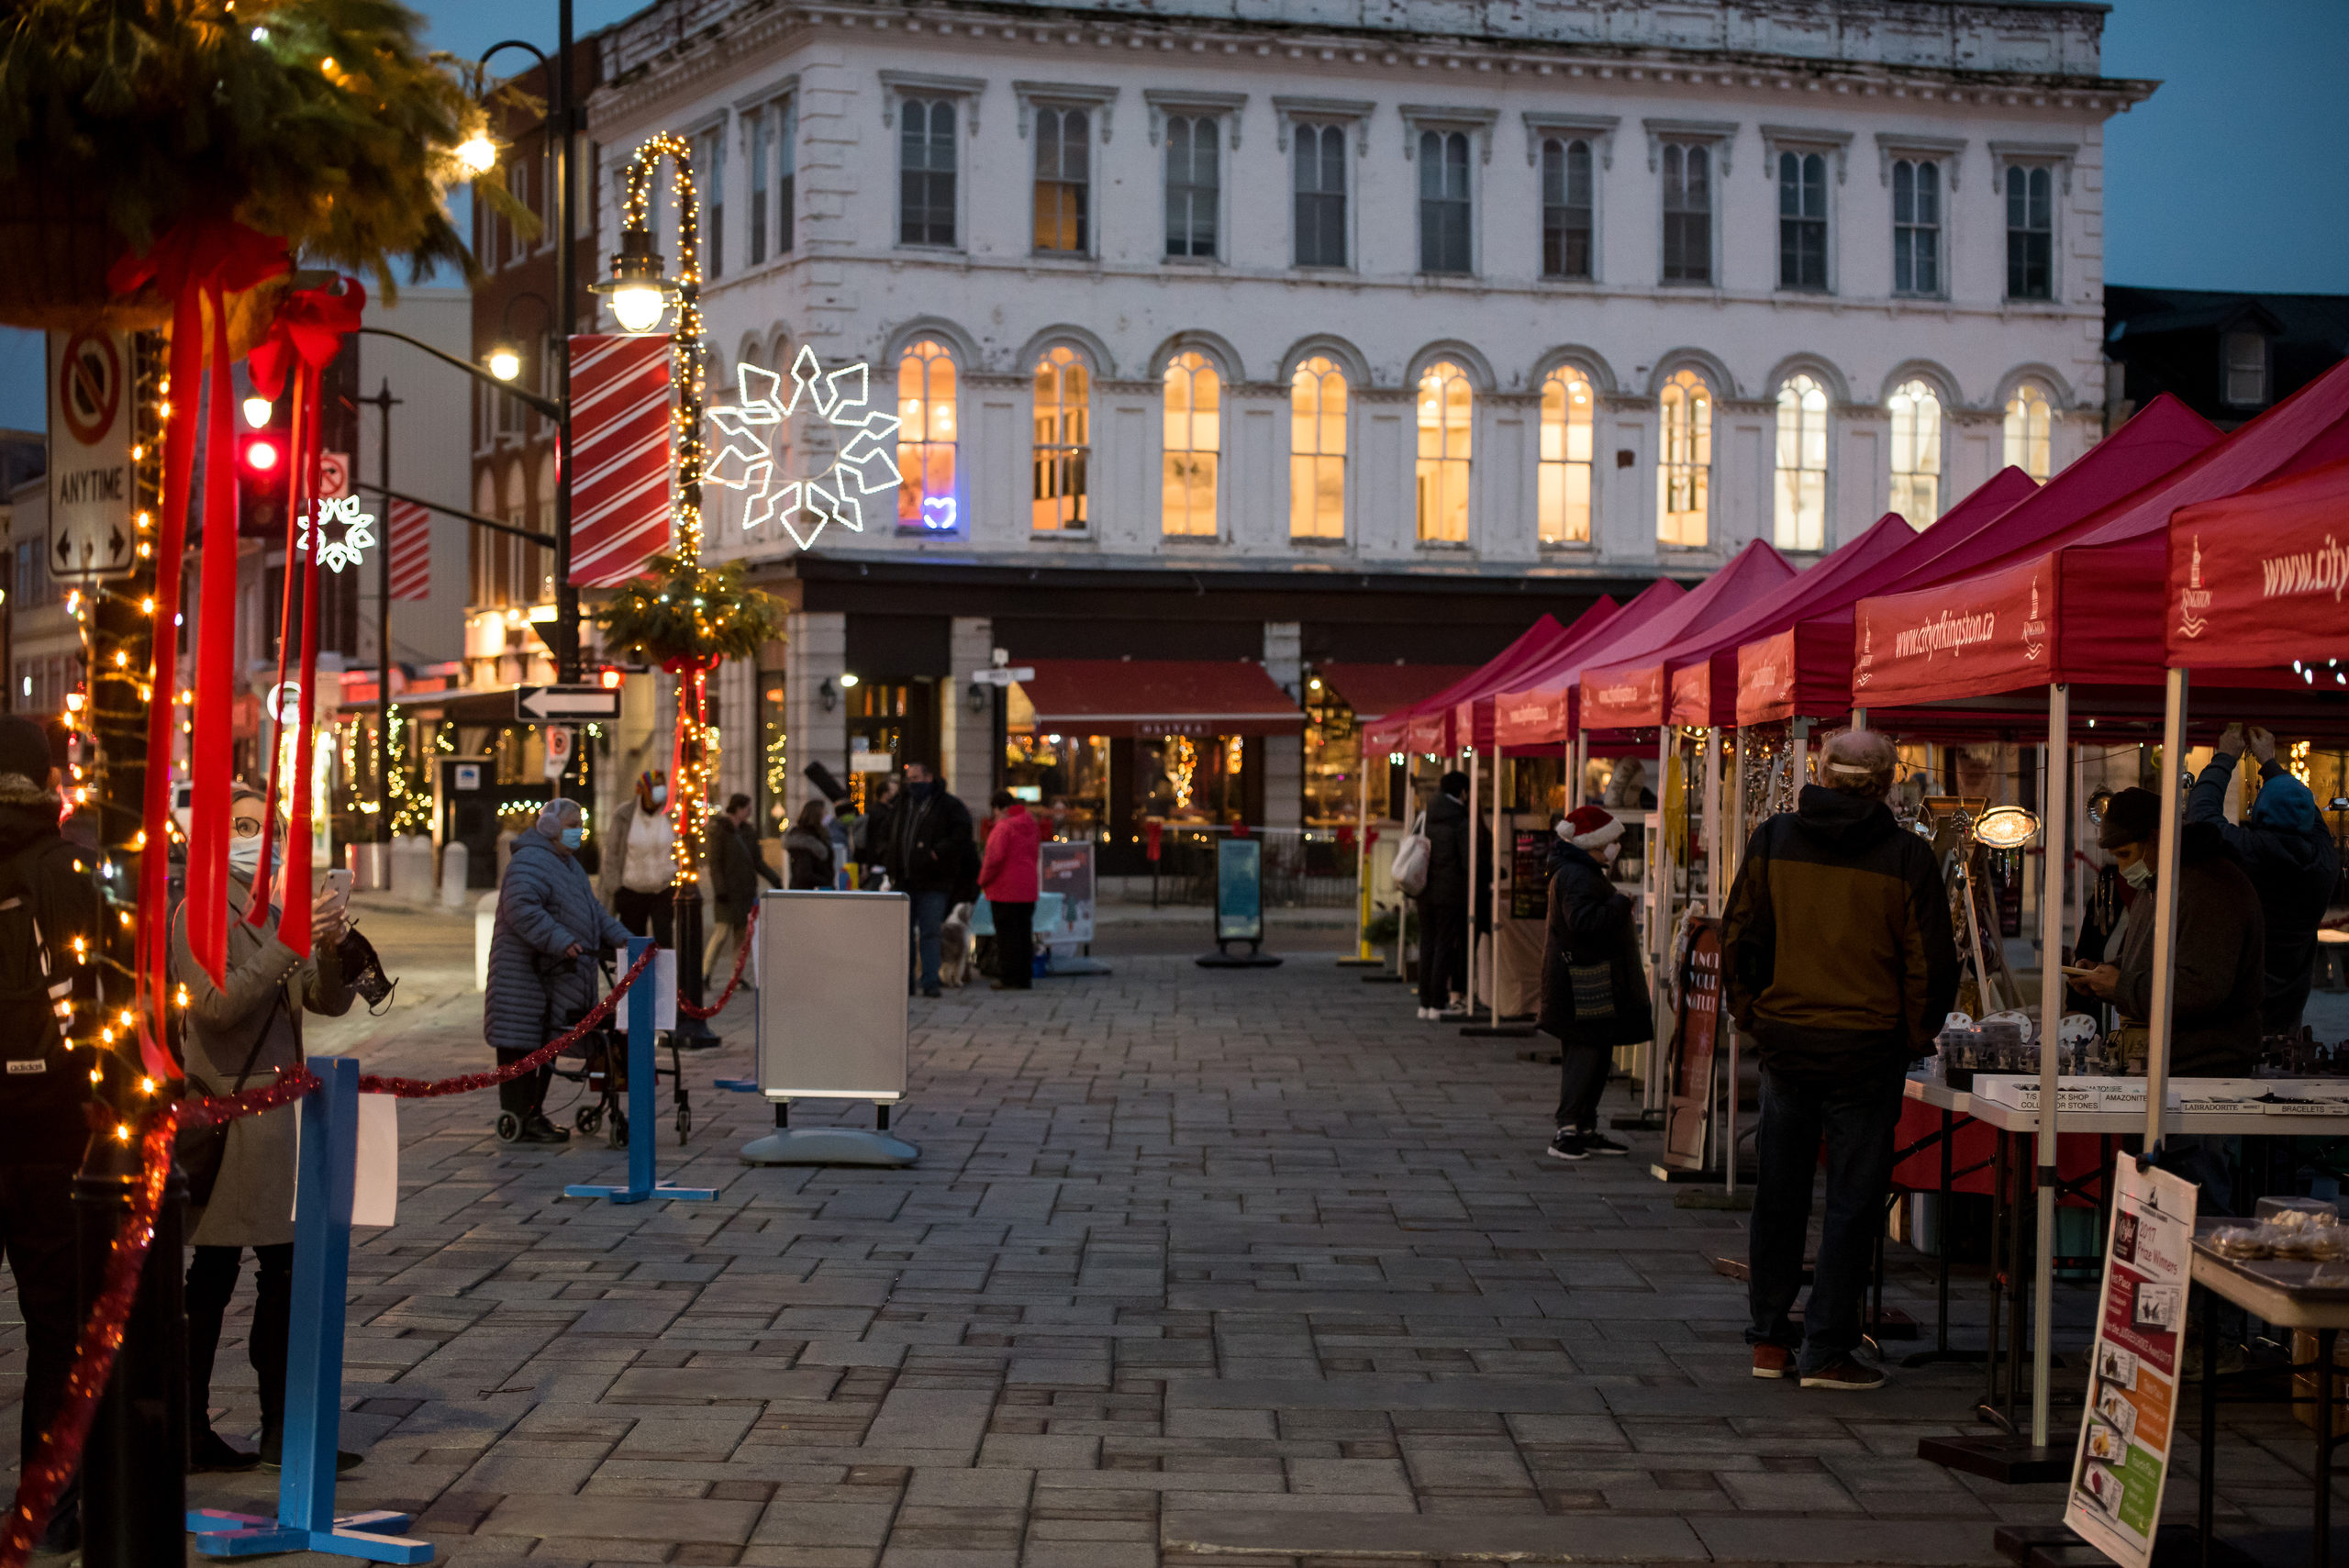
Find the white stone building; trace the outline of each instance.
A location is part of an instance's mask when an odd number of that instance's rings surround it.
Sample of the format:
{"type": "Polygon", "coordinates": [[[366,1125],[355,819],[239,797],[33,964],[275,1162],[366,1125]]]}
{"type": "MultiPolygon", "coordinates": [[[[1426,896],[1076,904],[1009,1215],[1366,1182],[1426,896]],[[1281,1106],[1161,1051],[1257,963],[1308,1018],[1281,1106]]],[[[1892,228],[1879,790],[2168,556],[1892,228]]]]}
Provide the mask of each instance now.
{"type": "MultiPolygon", "coordinates": [[[[892,739],[900,754],[939,755],[965,796],[984,795],[997,752],[965,684],[993,647],[1033,658],[1258,659],[1286,687],[1320,660],[1474,661],[1533,619],[1663,573],[1698,577],[1756,536],[1813,553],[1898,508],[1921,526],[2009,461],[2044,475],[2100,434],[2103,122],[2152,90],[2099,73],[2103,6],[1999,0],[1549,1],[1163,0],[1152,6],[664,0],[601,35],[599,254],[615,248],[618,167],[656,131],[687,137],[702,182],[712,402],[731,400],[736,365],[865,361],[899,396],[901,493],[869,496],[863,532],[830,528],[805,553],[771,525],[745,533],[739,502],[712,506],[714,554],[749,557],[798,611],[781,678],[723,684],[731,773],[748,788],[747,706],[799,757],[843,758],[859,720],[837,677],[920,686],[892,739]]],[[[1263,819],[1297,821],[1295,743],[1264,743],[1263,819]]],[[[821,472],[824,435],[798,431],[795,468],[821,472]]]]}

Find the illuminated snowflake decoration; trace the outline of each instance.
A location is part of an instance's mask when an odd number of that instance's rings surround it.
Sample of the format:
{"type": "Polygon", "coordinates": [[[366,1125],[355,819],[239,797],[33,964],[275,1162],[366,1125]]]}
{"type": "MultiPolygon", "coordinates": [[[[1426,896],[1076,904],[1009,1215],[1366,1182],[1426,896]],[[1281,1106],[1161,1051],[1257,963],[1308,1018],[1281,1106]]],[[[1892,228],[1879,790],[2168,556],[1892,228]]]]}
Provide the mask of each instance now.
{"type": "Polygon", "coordinates": [[[896,490],[903,481],[894,455],[899,417],[870,404],[870,367],[860,361],[826,372],[812,348],[803,346],[792,365],[786,396],[784,375],[746,363],[738,368],[739,404],[708,410],[707,418],[719,433],[717,454],[707,463],[705,481],[745,493],[743,528],[746,534],[778,522],[803,551],[812,548],[826,528],[834,524],[859,533],[864,529],[863,496],[896,490]],[[831,466],[819,475],[777,483],[772,444],[774,434],[805,403],[814,417],[845,434],[831,466]]]}
{"type": "Polygon", "coordinates": [[[373,515],[362,509],[362,499],[354,494],[317,501],[317,524],[304,526],[300,544],[305,552],[315,548],[320,564],[337,573],[362,562],[366,551],[376,544],[373,515]]]}

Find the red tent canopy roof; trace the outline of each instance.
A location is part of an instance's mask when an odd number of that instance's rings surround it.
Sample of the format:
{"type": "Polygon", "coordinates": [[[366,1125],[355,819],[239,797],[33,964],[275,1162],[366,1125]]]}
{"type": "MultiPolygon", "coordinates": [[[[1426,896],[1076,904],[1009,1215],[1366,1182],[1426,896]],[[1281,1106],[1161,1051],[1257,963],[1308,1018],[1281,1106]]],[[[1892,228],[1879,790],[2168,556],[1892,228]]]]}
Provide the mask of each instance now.
{"type": "Polygon", "coordinates": [[[1033,728],[1116,737],[1286,735],[1297,733],[1305,717],[1296,704],[1254,661],[1032,660],[1034,675],[1018,685],[1034,711],[1033,728]]]}
{"type": "MultiPolygon", "coordinates": [[[[1380,720],[1365,728],[1365,740],[1375,745],[1388,745],[1412,728],[1412,720],[1421,717],[1448,718],[1451,705],[1474,687],[1478,679],[1492,673],[1520,667],[1542,650],[1553,645],[1564,629],[1553,616],[1545,613],[1505,649],[1470,674],[1419,701],[1385,715],[1380,720]]],[[[1577,620],[1612,614],[1616,606],[1611,599],[1604,596],[1577,620]]]]}
{"type": "Polygon", "coordinates": [[[1331,662],[1316,664],[1311,672],[1346,701],[1361,722],[1368,722],[1411,706],[1473,674],[1477,666],[1463,664],[1424,664],[1331,662]]]}
{"type": "Polygon", "coordinates": [[[2339,692],[2349,684],[2349,673],[2328,665],[2349,656],[2349,460],[2293,473],[2226,497],[2177,509],[2168,525],[2167,600],[2164,621],[2169,664],[2199,669],[2283,666],[2295,660],[2309,669],[2303,684],[2339,692]]]}
{"type": "Polygon", "coordinates": [[[1795,574],[1795,568],[1766,541],[1756,539],[1681,601],[1606,651],[1604,664],[1595,661],[1584,667],[1577,727],[1584,730],[1648,728],[1664,723],[1666,699],[1664,651],[1679,641],[1733,617],[1781,589],[1795,574]]]}
{"type": "Polygon", "coordinates": [[[1642,628],[1685,599],[1689,592],[1671,579],[1658,578],[1625,605],[1612,620],[1590,637],[1558,646],[1547,662],[1520,676],[1517,682],[1491,696],[1495,744],[1512,747],[1559,743],[1571,737],[1581,671],[1588,658],[1606,656],[1609,648],[1636,635],[1642,628]]]}

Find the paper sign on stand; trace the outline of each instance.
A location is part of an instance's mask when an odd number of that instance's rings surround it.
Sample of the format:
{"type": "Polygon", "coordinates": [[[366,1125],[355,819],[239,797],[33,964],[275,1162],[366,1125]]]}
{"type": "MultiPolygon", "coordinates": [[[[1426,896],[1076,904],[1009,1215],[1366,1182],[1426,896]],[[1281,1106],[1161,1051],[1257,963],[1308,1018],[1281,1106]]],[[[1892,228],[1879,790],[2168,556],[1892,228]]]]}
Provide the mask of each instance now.
{"type": "Polygon", "coordinates": [[[2198,1193],[2193,1184],[2124,1155],[2116,1163],[2113,1209],[2099,1299],[2087,1400],[2075,1459],[2064,1523],[2123,1568],[2149,1568],[2172,1451],[2198,1193]]]}
{"type": "Polygon", "coordinates": [[[676,951],[669,948],[656,949],[653,966],[649,977],[654,987],[654,1011],[652,1024],[655,1030],[674,1030],[677,1026],[678,969],[676,951]]]}
{"type": "Polygon", "coordinates": [[[397,1097],[384,1094],[363,1094],[359,1096],[355,1181],[351,1223],[355,1226],[388,1227],[395,1223],[399,1156],[397,1097]]]}

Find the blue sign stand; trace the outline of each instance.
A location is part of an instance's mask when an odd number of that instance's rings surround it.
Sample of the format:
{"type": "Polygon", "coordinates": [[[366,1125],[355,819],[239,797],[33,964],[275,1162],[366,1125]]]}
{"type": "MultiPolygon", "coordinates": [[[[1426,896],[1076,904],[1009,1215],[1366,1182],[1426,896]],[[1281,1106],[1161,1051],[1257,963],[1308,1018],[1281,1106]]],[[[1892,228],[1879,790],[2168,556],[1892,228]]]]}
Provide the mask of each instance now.
{"type": "Polygon", "coordinates": [[[355,1184],[360,1064],[354,1058],[314,1058],[308,1065],[323,1083],[299,1104],[301,1125],[286,1402],[279,1506],[276,1518],[210,1509],[191,1509],[186,1518],[199,1551],[209,1557],[242,1557],[305,1551],[392,1563],[429,1563],[434,1559],[433,1544],[392,1533],[408,1527],[409,1515],[388,1510],[337,1516],[335,1499],[350,1242],[355,1184]]]}
{"type": "MultiPolygon", "coordinates": [[[[651,966],[627,992],[629,1095],[629,1179],[625,1187],[604,1184],[569,1184],[563,1189],[566,1196],[607,1198],[619,1204],[638,1203],[653,1197],[692,1200],[715,1200],[717,1189],[676,1186],[658,1182],[655,1167],[656,1077],[654,1049],[656,998],[651,978],[654,972],[651,966]]],[[[630,938],[628,948],[628,962],[630,969],[651,944],[649,938],[630,938]]]]}
{"type": "Polygon", "coordinates": [[[1236,836],[1217,842],[1216,952],[1197,959],[1197,966],[1215,968],[1260,968],[1279,966],[1282,959],[1261,951],[1264,933],[1262,895],[1262,840],[1236,836]],[[1230,944],[1246,943],[1246,952],[1234,955],[1230,944]]]}

